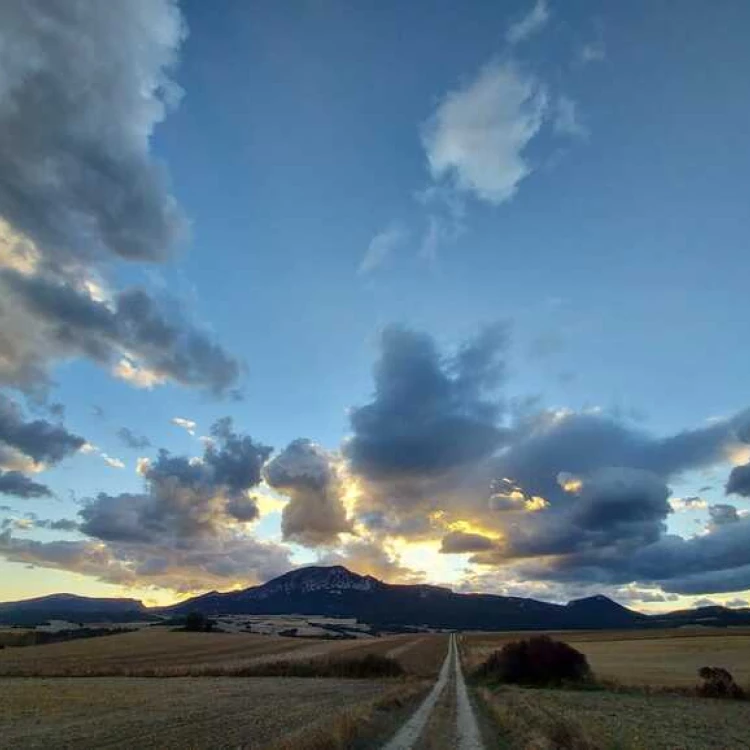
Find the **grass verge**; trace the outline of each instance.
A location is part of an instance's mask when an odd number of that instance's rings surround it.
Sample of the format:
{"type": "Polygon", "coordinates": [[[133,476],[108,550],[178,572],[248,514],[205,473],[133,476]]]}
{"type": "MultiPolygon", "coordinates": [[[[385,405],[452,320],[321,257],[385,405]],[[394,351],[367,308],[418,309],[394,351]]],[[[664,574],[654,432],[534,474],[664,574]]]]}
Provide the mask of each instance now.
{"type": "Polygon", "coordinates": [[[429,682],[421,681],[403,684],[368,704],[351,709],[332,717],[328,717],[269,745],[267,750],[348,750],[364,739],[373,735],[386,714],[402,708],[419,696],[425,693],[429,686],[429,682]]]}

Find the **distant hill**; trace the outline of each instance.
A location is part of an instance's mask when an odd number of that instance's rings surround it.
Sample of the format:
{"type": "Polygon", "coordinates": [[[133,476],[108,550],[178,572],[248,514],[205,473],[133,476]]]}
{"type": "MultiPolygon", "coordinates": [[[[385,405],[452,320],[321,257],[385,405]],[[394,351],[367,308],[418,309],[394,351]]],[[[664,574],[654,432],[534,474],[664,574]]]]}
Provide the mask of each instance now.
{"type": "Polygon", "coordinates": [[[495,630],[622,627],[635,627],[649,619],[604,597],[579,600],[565,606],[530,599],[482,594],[458,594],[446,588],[429,585],[390,585],[370,576],[361,576],[341,566],[323,567],[313,566],[292,571],[262,585],[235,592],[206,594],[165,609],[164,614],[175,615],[197,610],[209,615],[228,614],[311,614],[358,618],[379,627],[400,626],[495,630]]]}
{"type": "Polygon", "coordinates": [[[125,598],[91,598],[68,594],[55,594],[36,598],[14,602],[0,603],[0,623],[24,625],[32,625],[51,620],[66,620],[79,623],[106,622],[123,622],[148,619],[154,615],[138,600],[125,598]]]}
{"type": "Polygon", "coordinates": [[[657,627],[750,625],[750,609],[736,610],[720,607],[708,607],[650,616],[629,609],[602,595],[570,601],[566,606],[527,598],[480,594],[456,593],[447,588],[430,585],[400,585],[388,584],[373,577],[358,575],[341,566],[312,566],[294,570],[263,584],[239,591],[206,593],[169,607],[148,609],[134,599],[92,599],[63,594],[0,605],[0,623],[20,623],[54,619],[64,619],[81,622],[138,620],[155,616],[174,617],[197,611],[209,616],[234,614],[305,615],[352,617],[380,628],[412,628],[421,627],[494,630],[620,629],[657,627]]]}

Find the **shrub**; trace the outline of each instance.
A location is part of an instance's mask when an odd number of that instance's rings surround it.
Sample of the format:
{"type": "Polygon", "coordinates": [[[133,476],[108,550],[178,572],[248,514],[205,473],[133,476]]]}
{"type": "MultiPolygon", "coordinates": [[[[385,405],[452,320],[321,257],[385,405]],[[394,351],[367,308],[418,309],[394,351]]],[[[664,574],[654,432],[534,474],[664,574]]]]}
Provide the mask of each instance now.
{"type": "Polygon", "coordinates": [[[493,653],[477,670],[477,677],[491,681],[524,685],[545,686],[587,681],[591,679],[592,673],[585,655],[566,643],[553,640],[546,636],[538,636],[505,644],[501,650],[493,653]]]}
{"type": "Polygon", "coordinates": [[[184,630],[191,632],[210,632],[214,630],[215,623],[204,615],[202,613],[194,611],[189,613],[185,619],[184,630]]]}
{"type": "Polygon", "coordinates": [[[745,698],[745,694],[742,688],[735,682],[733,677],[729,671],[720,667],[703,667],[698,671],[699,677],[703,679],[703,684],[698,687],[698,694],[705,697],[737,699],[741,700],[745,698]]]}
{"type": "Polygon", "coordinates": [[[403,668],[399,662],[391,658],[376,654],[368,654],[362,657],[316,659],[305,661],[280,661],[261,664],[251,664],[234,671],[235,676],[259,677],[264,676],[297,677],[360,678],[368,679],[400,676],[404,674],[403,668]]]}

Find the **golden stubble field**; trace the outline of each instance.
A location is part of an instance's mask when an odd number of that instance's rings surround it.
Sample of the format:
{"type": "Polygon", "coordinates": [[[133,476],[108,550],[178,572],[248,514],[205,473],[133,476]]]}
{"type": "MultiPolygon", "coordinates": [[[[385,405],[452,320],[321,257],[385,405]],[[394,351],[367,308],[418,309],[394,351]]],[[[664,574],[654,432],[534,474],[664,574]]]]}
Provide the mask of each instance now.
{"type": "MultiPolygon", "coordinates": [[[[698,684],[697,670],[703,666],[721,666],[729,669],[738,682],[750,689],[750,629],[679,629],[675,630],[572,632],[546,633],[551,637],[568,642],[586,655],[597,677],[620,687],[611,690],[533,689],[507,686],[481,689],[482,698],[497,726],[500,746],[517,750],[535,750],[557,748],[582,750],[750,750],[750,702],[717,700],[670,693],[670,689],[692,688],[698,684]]],[[[471,669],[506,642],[533,635],[525,633],[468,633],[461,638],[465,662],[471,669]]]]}
{"type": "Polygon", "coordinates": [[[364,721],[372,711],[385,702],[420,691],[422,685],[397,681],[280,678],[205,678],[38,678],[30,679],[0,678],[0,749],[11,750],[32,748],[59,749],[105,748],[182,750],[188,748],[270,748],[275,745],[303,748],[317,734],[352,730],[351,722],[364,721]]]}
{"type": "Polygon", "coordinates": [[[229,748],[267,748],[277,750],[326,747],[332,736],[346,748],[349,739],[376,722],[397,720],[399,708],[426,691],[445,657],[447,636],[426,634],[392,636],[365,640],[297,639],[249,634],[187,633],[154,628],[130,633],[48,645],[0,650],[0,748],[229,748]],[[371,653],[390,656],[400,662],[408,674],[396,679],[353,679],[232,676],[240,667],[270,661],[310,660],[367,655],[371,653]]]}
{"type": "Polygon", "coordinates": [[[407,671],[424,677],[436,673],[445,650],[446,636],[426,634],[393,636],[367,640],[331,640],[290,638],[239,633],[232,634],[175,632],[159,628],[150,628],[129,633],[44,645],[0,650],[0,676],[58,677],[73,676],[125,676],[164,677],[232,674],[233,670],[270,661],[306,660],[331,656],[357,656],[373,653],[391,656],[402,662],[407,671]]]}
{"type": "MultiPolygon", "coordinates": [[[[729,669],[739,683],[750,686],[750,628],[730,629],[690,629],[631,631],[592,631],[548,633],[551,637],[568,642],[586,655],[595,674],[601,679],[612,680],[628,685],[662,687],[684,687],[698,684],[697,671],[704,666],[719,666],[729,669]]],[[[477,665],[506,642],[533,635],[526,633],[468,633],[463,637],[465,660],[470,668],[477,665]]]]}

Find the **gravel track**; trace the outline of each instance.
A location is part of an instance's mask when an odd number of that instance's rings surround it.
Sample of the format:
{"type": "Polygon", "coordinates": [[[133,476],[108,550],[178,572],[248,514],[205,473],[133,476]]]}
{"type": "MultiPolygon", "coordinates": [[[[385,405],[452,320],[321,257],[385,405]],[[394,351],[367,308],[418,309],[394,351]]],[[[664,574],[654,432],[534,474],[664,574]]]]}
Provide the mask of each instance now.
{"type": "Polygon", "coordinates": [[[387,744],[383,745],[383,750],[405,750],[435,748],[455,748],[459,750],[485,750],[481,734],[471,702],[461,666],[455,635],[451,635],[446,656],[437,679],[430,693],[387,744]],[[456,718],[449,722],[453,726],[446,727],[446,714],[456,718]],[[450,695],[444,696],[447,691],[450,695]]]}

